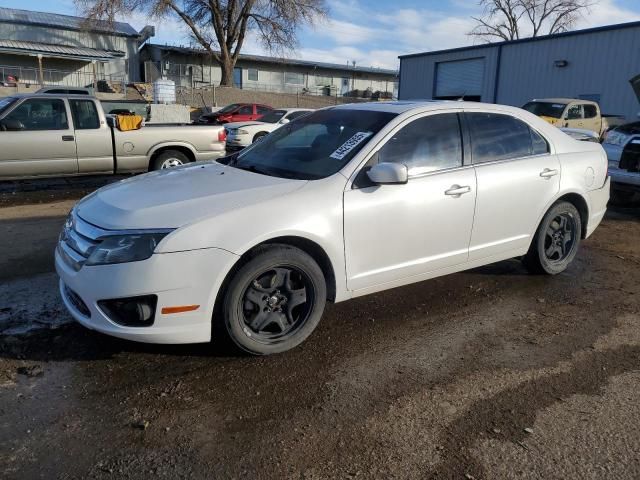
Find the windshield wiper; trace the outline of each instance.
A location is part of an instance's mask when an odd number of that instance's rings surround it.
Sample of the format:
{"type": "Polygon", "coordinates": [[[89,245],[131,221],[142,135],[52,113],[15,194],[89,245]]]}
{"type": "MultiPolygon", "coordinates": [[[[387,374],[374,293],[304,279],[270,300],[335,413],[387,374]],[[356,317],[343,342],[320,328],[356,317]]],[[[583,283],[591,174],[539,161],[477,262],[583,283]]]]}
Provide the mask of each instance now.
{"type": "Polygon", "coordinates": [[[229,164],[235,168],[259,174],[270,176],[276,176],[264,169],[259,168],[254,165],[248,165],[246,166],[238,165],[236,160],[236,162],[229,164]]]}

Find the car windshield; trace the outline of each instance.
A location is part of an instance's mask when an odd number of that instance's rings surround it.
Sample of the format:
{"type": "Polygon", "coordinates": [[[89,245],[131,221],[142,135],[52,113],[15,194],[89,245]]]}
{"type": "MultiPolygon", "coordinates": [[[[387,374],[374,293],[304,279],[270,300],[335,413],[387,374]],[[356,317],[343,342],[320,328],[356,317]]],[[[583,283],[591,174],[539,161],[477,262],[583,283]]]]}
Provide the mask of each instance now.
{"type": "Polygon", "coordinates": [[[7,97],[3,98],[0,98],[0,114],[2,114],[8,107],[14,103],[17,99],[13,97],[7,97]]]}
{"type": "Polygon", "coordinates": [[[344,109],[339,108],[317,111],[285,125],[242,152],[229,165],[234,167],[272,176],[304,180],[311,180],[324,178],[334,174],[350,161],[359,150],[381,129],[397,115],[393,113],[344,109]]]}
{"type": "Polygon", "coordinates": [[[285,110],[275,110],[271,112],[270,112],[263,116],[259,119],[260,122],[269,123],[276,123],[278,122],[286,115],[287,111],[285,110]]]}
{"type": "Polygon", "coordinates": [[[242,105],[240,104],[231,104],[225,107],[224,107],[216,112],[212,112],[215,113],[226,113],[231,112],[235,110],[242,105]]]}
{"type": "Polygon", "coordinates": [[[522,107],[522,108],[538,116],[543,116],[555,118],[560,118],[567,104],[558,103],[544,102],[529,102],[522,107]]]}

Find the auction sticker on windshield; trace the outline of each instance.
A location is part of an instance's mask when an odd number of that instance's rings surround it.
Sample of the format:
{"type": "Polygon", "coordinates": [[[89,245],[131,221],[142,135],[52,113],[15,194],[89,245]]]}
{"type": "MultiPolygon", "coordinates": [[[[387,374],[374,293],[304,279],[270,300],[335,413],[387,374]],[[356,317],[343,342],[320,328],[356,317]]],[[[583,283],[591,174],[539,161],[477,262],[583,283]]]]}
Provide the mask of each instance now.
{"type": "Polygon", "coordinates": [[[357,132],[348,140],[331,154],[329,157],[338,160],[342,160],[352,150],[364,140],[370,136],[371,136],[372,132],[357,132]]]}

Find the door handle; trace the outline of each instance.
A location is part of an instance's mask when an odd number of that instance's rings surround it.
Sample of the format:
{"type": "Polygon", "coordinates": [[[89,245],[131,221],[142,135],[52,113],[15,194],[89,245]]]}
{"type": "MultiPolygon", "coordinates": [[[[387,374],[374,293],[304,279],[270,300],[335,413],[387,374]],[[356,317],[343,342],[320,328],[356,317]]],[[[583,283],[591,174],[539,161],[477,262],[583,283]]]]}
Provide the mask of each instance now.
{"type": "Polygon", "coordinates": [[[557,175],[559,170],[546,168],[538,175],[543,178],[547,178],[547,179],[557,175]]]}
{"type": "Polygon", "coordinates": [[[73,135],[63,135],[62,137],[62,141],[74,141],[75,139],[73,135]]]}
{"type": "Polygon", "coordinates": [[[444,192],[446,194],[444,195],[452,196],[457,198],[466,193],[468,193],[472,190],[470,186],[461,186],[456,184],[444,192]]]}

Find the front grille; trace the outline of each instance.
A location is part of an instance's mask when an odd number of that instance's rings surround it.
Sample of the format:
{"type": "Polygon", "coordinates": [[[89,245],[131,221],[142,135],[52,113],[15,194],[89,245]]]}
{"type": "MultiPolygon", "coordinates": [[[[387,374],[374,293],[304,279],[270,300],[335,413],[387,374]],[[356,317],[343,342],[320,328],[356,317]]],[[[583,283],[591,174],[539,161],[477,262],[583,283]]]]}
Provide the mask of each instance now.
{"type": "Polygon", "coordinates": [[[96,227],[86,222],[72,212],[66,222],[61,233],[57,250],[63,260],[76,271],[80,270],[95,248],[101,242],[100,238],[104,232],[96,227]]]}
{"type": "Polygon", "coordinates": [[[67,299],[79,313],[88,318],[91,316],[90,311],[85,302],[72,290],[68,286],[64,285],[64,292],[67,299]]]}

